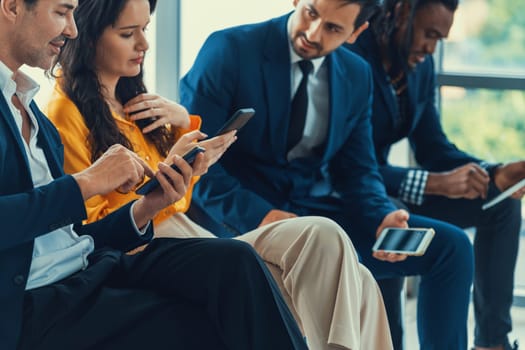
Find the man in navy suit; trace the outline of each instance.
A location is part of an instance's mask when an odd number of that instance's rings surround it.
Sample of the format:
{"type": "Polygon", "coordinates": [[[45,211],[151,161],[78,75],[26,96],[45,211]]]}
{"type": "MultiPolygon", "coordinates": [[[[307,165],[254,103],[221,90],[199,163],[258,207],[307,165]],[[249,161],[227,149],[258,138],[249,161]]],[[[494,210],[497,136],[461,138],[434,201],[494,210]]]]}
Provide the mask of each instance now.
{"type": "Polygon", "coordinates": [[[421,0],[414,6],[411,1],[401,0],[385,1],[384,14],[372,21],[372,30],[360,37],[356,44],[347,46],[368,61],[372,68],[375,92],[372,119],[374,143],[380,171],[384,179],[388,194],[399,199],[414,213],[429,216],[455,224],[461,227],[476,227],[474,246],[475,255],[474,308],[476,323],[474,343],[477,349],[511,349],[507,335],[512,329],[510,310],[512,305],[514,276],[521,222],[521,205],[519,200],[525,189],[521,189],[510,198],[487,210],[482,210],[483,203],[525,177],[525,161],[520,161],[503,165],[487,163],[458,149],[448,139],[442,127],[435,103],[435,70],[432,56],[438,41],[447,38],[459,0],[421,0]],[[420,168],[392,166],[387,160],[392,144],[407,137],[420,168]]]}
{"type": "Polygon", "coordinates": [[[254,107],[257,113],[238,134],[238,139],[222,158],[199,183],[194,192],[195,202],[231,230],[242,233],[273,221],[304,215],[322,215],[334,219],[347,230],[364,263],[379,278],[422,275],[419,297],[418,323],[421,349],[465,349],[467,345],[466,324],[473,263],[471,246],[464,232],[445,223],[420,217],[426,227],[434,227],[437,233],[424,257],[410,257],[371,251],[378,231],[387,226],[402,227],[411,223],[406,212],[395,208],[388,199],[377,166],[372,144],[370,116],[373,84],[369,67],[364,61],[340,46],[346,42],[353,42],[367,26],[367,19],[376,4],[371,0],[294,0],[295,12],[261,23],[241,26],[213,33],[204,44],[192,68],[181,81],[181,102],[191,112],[201,115],[205,131],[212,136],[237,108],[254,107]],[[304,121],[290,123],[292,106],[296,116],[296,91],[303,91],[301,85],[307,80],[306,116],[304,121]],[[291,136],[299,124],[300,138],[289,145],[291,136]],[[310,72],[302,73],[305,59],[311,62],[310,72]]]}
{"type": "Polygon", "coordinates": [[[21,349],[277,349],[307,349],[301,333],[264,264],[248,244],[236,240],[204,239],[157,239],[141,253],[130,255],[122,253],[147,242],[153,237],[151,220],[158,211],[184,195],[192,174],[192,168],[178,156],[173,161],[181,170],[181,175],[166,164],[160,164],[156,175],[132,152],[119,145],[113,145],[94,165],[70,177],[62,172],[63,150],[57,131],[31,100],[39,86],[19,69],[22,64],[49,69],[65,41],[77,35],[73,14],[77,0],[6,0],[0,2],[0,155],[0,210],[2,221],[0,240],[0,348],[8,350],[21,349]],[[86,216],[84,200],[117,189],[129,192],[146,174],[158,178],[162,188],[123,207],[99,222],[83,226],[79,224],[86,216]]]}

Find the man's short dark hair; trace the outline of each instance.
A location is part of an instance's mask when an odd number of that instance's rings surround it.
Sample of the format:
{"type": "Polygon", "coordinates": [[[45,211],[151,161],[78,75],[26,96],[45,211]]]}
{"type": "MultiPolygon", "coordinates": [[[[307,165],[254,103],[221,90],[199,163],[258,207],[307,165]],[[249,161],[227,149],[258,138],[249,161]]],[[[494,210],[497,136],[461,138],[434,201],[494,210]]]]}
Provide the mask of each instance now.
{"type": "Polygon", "coordinates": [[[358,28],[372,17],[380,8],[380,0],[340,0],[346,4],[344,5],[351,4],[358,4],[361,8],[359,15],[357,17],[354,25],[356,29],[358,28]]]}
{"type": "Polygon", "coordinates": [[[24,2],[27,8],[29,9],[33,7],[37,2],[39,0],[24,0],[24,2]]]}

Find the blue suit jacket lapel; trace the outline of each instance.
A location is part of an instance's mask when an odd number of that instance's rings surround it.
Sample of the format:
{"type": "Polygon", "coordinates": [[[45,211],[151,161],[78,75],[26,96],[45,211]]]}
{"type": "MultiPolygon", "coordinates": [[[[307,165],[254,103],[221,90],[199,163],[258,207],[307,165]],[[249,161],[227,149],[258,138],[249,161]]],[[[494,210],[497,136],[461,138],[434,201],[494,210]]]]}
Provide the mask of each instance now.
{"type": "Polygon", "coordinates": [[[61,154],[51,147],[49,140],[49,131],[45,127],[46,123],[44,114],[41,112],[34,101],[31,101],[30,107],[37,120],[39,124],[39,133],[37,142],[38,146],[42,148],[46,157],[53,178],[59,177],[63,175],[62,162],[60,156],[61,154]]]}
{"type": "Polygon", "coordinates": [[[28,171],[27,174],[30,174],[29,169],[29,164],[27,156],[24,147],[23,140],[16,124],[14,118],[8,105],[3,95],[4,94],[0,94],[0,110],[1,118],[3,118],[5,122],[8,127],[8,130],[6,130],[6,133],[11,133],[13,137],[16,141],[18,147],[17,147],[22,156],[24,160],[25,165],[28,171]]]}
{"type": "Polygon", "coordinates": [[[286,142],[288,129],[291,97],[290,86],[290,59],[288,42],[287,25],[288,15],[276,19],[270,24],[266,38],[263,58],[264,92],[268,107],[269,129],[270,143],[275,154],[285,154],[286,142]]]}
{"type": "Polygon", "coordinates": [[[353,73],[348,71],[339,61],[337,57],[337,51],[325,57],[328,70],[329,88],[328,92],[330,101],[328,115],[328,131],[326,137],[326,142],[322,150],[322,158],[326,161],[334,151],[333,147],[342,143],[340,139],[346,134],[342,131],[345,126],[345,122],[348,117],[348,110],[347,106],[349,102],[353,97],[352,90],[360,88],[357,86],[353,86],[347,76],[353,73]]]}
{"type": "Polygon", "coordinates": [[[410,117],[409,135],[415,127],[419,118],[421,115],[421,113],[416,113],[416,108],[418,107],[417,100],[417,95],[419,87],[417,82],[417,78],[415,72],[409,72],[407,78],[407,86],[408,96],[411,116],[410,117]]]}

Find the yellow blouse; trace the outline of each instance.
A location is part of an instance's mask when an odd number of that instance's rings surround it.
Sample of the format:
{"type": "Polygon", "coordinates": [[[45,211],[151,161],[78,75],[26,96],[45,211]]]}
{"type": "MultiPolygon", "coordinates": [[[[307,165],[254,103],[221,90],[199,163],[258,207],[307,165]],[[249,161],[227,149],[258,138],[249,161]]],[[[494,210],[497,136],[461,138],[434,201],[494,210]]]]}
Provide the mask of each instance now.
{"type": "MultiPolygon", "coordinates": [[[[60,134],[64,148],[64,169],[66,173],[78,173],[91,165],[91,152],[88,141],[88,130],[81,114],[76,106],[61,89],[57,83],[45,111],[50,120],[54,123],[60,134]]],[[[123,118],[114,112],[113,114],[118,126],[130,141],[135,152],[148,163],[151,168],[156,171],[158,163],[164,160],[152,143],[148,142],[136,124],[123,118]]],[[[92,222],[100,219],[127,203],[140,197],[133,192],[122,194],[114,191],[106,195],[96,195],[85,202],[88,219],[84,222],[92,222]]],[[[194,176],[185,196],[175,203],[162,210],[154,219],[154,223],[158,224],[176,212],[184,212],[189,208],[193,186],[199,178],[194,176]]],[[[200,128],[201,120],[199,116],[190,116],[190,127],[186,129],[176,129],[176,139],[183,134],[200,128]]]]}

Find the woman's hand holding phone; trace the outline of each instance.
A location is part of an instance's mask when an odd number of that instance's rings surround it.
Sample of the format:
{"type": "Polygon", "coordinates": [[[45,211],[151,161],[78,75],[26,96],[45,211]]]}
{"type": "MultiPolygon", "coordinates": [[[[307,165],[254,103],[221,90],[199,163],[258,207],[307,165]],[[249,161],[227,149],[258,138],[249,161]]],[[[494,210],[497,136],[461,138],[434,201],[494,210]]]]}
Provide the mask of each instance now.
{"type": "Polygon", "coordinates": [[[240,129],[254,116],[255,112],[254,108],[241,108],[234,113],[219,129],[214,136],[209,139],[199,142],[200,146],[206,149],[204,156],[204,160],[203,167],[194,166],[194,175],[202,175],[206,173],[209,167],[210,167],[220,159],[224,153],[237,139],[236,133],[240,129]]]}
{"type": "Polygon", "coordinates": [[[235,136],[236,130],[208,139],[204,139],[208,136],[201,131],[195,130],[182,135],[172,148],[166,158],[166,163],[171,164],[170,160],[173,156],[177,155],[181,156],[185,154],[197,145],[207,150],[201,154],[199,154],[193,165],[193,176],[199,176],[205,174],[210,166],[217,162],[217,161],[238,137],[235,136]],[[198,143],[194,141],[198,139],[198,143]]]}
{"type": "Polygon", "coordinates": [[[194,175],[202,175],[206,173],[210,167],[214,164],[221,158],[224,153],[237,139],[236,130],[231,131],[197,143],[197,144],[207,150],[204,152],[203,157],[204,161],[201,167],[197,167],[197,163],[194,167],[194,175]]]}
{"type": "Polygon", "coordinates": [[[171,164],[171,158],[177,155],[182,157],[184,155],[196,146],[198,141],[205,139],[208,136],[200,130],[193,130],[181,136],[172,147],[166,157],[166,163],[171,164]]]}

